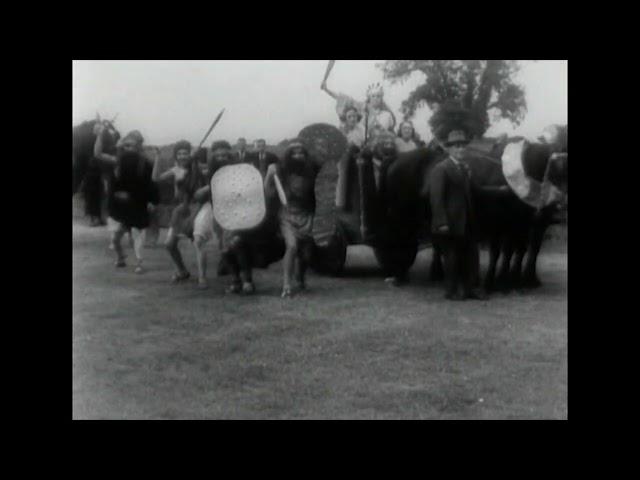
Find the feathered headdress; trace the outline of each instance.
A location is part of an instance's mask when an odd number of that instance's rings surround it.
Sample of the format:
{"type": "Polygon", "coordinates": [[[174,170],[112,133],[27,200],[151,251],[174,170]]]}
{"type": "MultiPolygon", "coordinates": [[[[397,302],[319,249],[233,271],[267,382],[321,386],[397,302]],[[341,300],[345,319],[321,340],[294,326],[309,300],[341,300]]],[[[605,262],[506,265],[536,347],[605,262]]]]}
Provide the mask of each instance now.
{"type": "Polygon", "coordinates": [[[374,95],[379,95],[383,96],[384,94],[384,90],[381,84],[379,83],[375,83],[377,84],[371,85],[369,86],[367,90],[367,98],[369,98],[374,95]]]}

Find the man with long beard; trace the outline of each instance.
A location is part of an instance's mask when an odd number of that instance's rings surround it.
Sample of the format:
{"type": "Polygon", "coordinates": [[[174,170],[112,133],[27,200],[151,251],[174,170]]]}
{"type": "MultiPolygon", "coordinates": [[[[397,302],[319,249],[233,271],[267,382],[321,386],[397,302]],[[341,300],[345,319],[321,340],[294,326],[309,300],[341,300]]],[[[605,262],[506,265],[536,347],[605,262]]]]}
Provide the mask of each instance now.
{"type": "Polygon", "coordinates": [[[206,174],[206,181],[204,186],[195,191],[194,196],[195,201],[203,205],[194,221],[194,230],[193,232],[198,271],[198,287],[201,289],[208,289],[208,283],[206,274],[207,268],[207,257],[205,247],[209,240],[213,239],[214,235],[218,237],[218,244],[224,252],[225,246],[225,233],[220,226],[215,220],[213,214],[213,209],[211,201],[211,179],[216,172],[224,166],[233,164],[239,162],[232,155],[231,145],[226,141],[221,140],[213,142],[211,149],[211,157],[207,163],[206,174]]]}
{"type": "Polygon", "coordinates": [[[305,275],[307,267],[311,261],[314,246],[312,234],[316,206],[315,187],[316,178],[320,170],[320,165],[308,152],[301,140],[295,139],[289,145],[281,161],[269,167],[265,181],[265,187],[268,193],[281,186],[285,202],[280,206],[279,217],[280,229],[286,246],[283,264],[283,283],[282,298],[288,298],[292,296],[292,279],[295,275],[298,291],[306,290],[305,275]]]}
{"type": "Polygon", "coordinates": [[[110,175],[109,182],[108,210],[109,212],[108,225],[112,235],[112,244],[117,257],[115,263],[116,267],[126,267],[125,258],[121,245],[121,239],[125,232],[132,230],[134,238],[134,250],[137,262],[135,273],[143,273],[142,257],[146,229],[149,225],[150,219],[149,215],[150,205],[159,203],[158,191],[152,179],[152,166],[142,153],[142,148],[144,140],[140,132],[134,130],[125,136],[117,147],[117,152],[115,156],[103,152],[103,143],[104,125],[98,128],[94,152],[95,158],[115,167],[110,175]]]}

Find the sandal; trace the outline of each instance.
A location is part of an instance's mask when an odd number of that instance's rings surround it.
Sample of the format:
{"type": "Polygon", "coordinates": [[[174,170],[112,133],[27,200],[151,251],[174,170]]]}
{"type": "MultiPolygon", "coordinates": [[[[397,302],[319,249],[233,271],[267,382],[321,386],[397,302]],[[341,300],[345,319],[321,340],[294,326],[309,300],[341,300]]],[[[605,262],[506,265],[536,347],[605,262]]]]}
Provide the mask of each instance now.
{"type": "Polygon", "coordinates": [[[177,272],[173,275],[171,279],[171,283],[175,284],[186,280],[190,278],[190,272],[186,271],[182,273],[177,272]]]}
{"type": "Polygon", "coordinates": [[[242,286],[242,292],[245,294],[253,294],[255,291],[255,287],[253,283],[251,282],[244,282],[242,286]]]}
{"type": "Polygon", "coordinates": [[[138,274],[142,274],[145,273],[145,269],[140,265],[139,265],[135,267],[134,273],[138,274]]]}

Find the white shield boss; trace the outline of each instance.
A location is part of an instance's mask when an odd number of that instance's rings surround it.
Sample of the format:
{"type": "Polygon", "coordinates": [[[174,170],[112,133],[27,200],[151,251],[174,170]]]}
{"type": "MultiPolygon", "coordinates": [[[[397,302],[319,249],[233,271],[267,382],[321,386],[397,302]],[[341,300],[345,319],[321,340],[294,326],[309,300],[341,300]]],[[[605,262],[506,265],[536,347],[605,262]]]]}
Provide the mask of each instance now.
{"type": "Polygon", "coordinates": [[[266,211],[265,199],[262,178],[258,169],[248,164],[238,164],[221,167],[211,178],[211,192],[214,218],[224,230],[241,230],[254,228],[260,224],[265,217],[266,211]]]}
{"type": "Polygon", "coordinates": [[[508,144],[503,152],[502,161],[503,172],[508,183],[511,188],[518,196],[524,202],[535,208],[547,206],[559,200],[562,195],[558,188],[548,182],[544,184],[528,176],[525,172],[522,160],[523,154],[526,147],[526,140],[515,143],[508,144]]]}

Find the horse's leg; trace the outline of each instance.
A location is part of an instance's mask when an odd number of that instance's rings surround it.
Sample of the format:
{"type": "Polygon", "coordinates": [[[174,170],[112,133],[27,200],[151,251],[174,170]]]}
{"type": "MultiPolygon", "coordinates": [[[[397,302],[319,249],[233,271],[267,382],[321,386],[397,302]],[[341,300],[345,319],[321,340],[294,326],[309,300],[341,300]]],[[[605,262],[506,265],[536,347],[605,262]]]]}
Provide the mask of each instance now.
{"type": "Polygon", "coordinates": [[[506,234],[502,243],[502,262],[499,271],[497,283],[498,287],[502,290],[509,290],[510,288],[509,278],[510,266],[514,250],[514,243],[512,234],[506,234]]]}
{"type": "Polygon", "coordinates": [[[472,288],[476,288],[480,286],[481,282],[480,267],[480,247],[479,243],[474,241],[469,246],[469,262],[471,263],[469,266],[470,271],[468,273],[470,277],[470,281],[472,288]]]}
{"type": "Polygon", "coordinates": [[[547,226],[547,224],[537,223],[533,225],[529,239],[529,246],[527,254],[527,259],[523,275],[523,285],[527,287],[539,287],[541,283],[537,275],[536,266],[539,253],[547,226]]]}
{"type": "Polygon", "coordinates": [[[433,245],[433,250],[432,261],[430,267],[430,273],[429,271],[430,280],[435,281],[442,281],[444,278],[444,270],[442,258],[442,251],[440,246],[435,243],[433,245]]]}
{"type": "Polygon", "coordinates": [[[78,191],[86,174],[86,159],[80,158],[73,156],[72,171],[73,175],[72,179],[72,183],[73,195],[75,195],[78,191]]]}
{"type": "Polygon", "coordinates": [[[91,226],[96,226],[100,224],[102,210],[101,212],[102,189],[103,189],[101,174],[94,168],[89,168],[85,174],[84,181],[85,205],[85,215],[89,216],[91,221],[91,226]]]}
{"type": "Polygon", "coordinates": [[[511,268],[510,276],[510,280],[513,286],[517,288],[521,286],[522,281],[522,277],[521,273],[523,260],[527,249],[527,244],[526,231],[523,235],[522,231],[516,238],[515,249],[515,256],[511,268]]]}
{"type": "Polygon", "coordinates": [[[495,279],[497,263],[500,256],[500,247],[501,247],[499,235],[493,235],[490,241],[489,247],[489,262],[487,271],[485,276],[484,285],[485,290],[490,291],[494,289],[495,283],[495,279]]]}

